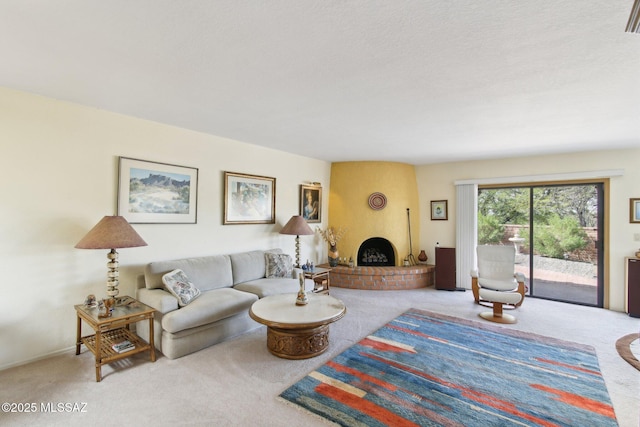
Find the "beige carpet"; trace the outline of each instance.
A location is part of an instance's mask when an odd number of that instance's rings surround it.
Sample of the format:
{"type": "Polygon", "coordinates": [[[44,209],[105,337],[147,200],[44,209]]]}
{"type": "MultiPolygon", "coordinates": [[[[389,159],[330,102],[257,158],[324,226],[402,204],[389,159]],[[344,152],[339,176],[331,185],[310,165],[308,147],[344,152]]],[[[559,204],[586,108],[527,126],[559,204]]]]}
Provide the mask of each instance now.
{"type": "MultiPolygon", "coordinates": [[[[226,342],[176,360],[170,360],[160,355],[156,363],[150,363],[147,356],[138,355],[120,363],[103,367],[104,380],[96,384],[92,355],[86,351],[76,357],[72,341],[66,354],[0,372],[0,394],[3,402],[34,402],[38,409],[37,413],[16,414],[0,412],[0,426],[85,426],[89,423],[110,426],[149,425],[168,426],[327,426],[326,421],[285,403],[276,398],[282,391],[305,375],[409,308],[417,308],[479,321],[478,313],[488,309],[474,304],[471,292],[436,291],[432,288],[412,291],[363,291],[333,288],[332,295],[343,300],[348,308],[347,316],[331,326],[330,349],[317,358],[297,361],[280,359],[273,356],[265,349],[266,332],[264,327],[226,342]],[[40,413],[41,404],[58,403],[86,403],[85,413],[40,413]]],[[[520,321],[515,325],[503,326],[591,345],[596,348],[602,372],[621,427],[638,427],[640,419],[640,373],[618,355],[615,346],[617,338],[638,331],[638,320],[621,313],[530,298],[514,313],[520,321]]],[[[73,320],[68,328],[76,327],[73,320]]]]}

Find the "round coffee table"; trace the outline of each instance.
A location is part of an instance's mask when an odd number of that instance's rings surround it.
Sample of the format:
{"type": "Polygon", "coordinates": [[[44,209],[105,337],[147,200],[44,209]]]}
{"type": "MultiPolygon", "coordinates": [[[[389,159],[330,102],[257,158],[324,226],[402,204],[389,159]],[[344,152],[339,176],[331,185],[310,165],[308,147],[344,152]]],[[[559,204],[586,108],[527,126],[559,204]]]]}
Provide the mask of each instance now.
{"type": "Polygon", "coordinates": [[[270,352],[279,357],[289,359],[302,359],[314,357],[327,350],[329,343],[329,325],[343,317],[346,313],[346,308],[343,302],[331,296],[309,293],[308,298],[309,302],[305,305],[296,305],[296,294],[285,294],[269,296],[256,301],[252,306],[249,313],[252,319],[267,326],[267,346],[270,352]]]}

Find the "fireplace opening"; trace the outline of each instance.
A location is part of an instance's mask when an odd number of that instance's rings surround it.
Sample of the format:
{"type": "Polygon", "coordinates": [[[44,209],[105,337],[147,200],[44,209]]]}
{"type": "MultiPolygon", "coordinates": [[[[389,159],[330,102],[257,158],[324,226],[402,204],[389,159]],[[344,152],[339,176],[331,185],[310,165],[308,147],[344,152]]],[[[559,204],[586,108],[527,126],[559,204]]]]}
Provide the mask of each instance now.
{"type": "Polygon", "coordinates": [[[378,237],[366,239],[361,245],[358,251],[357,260],[358,265],[363,266],[395,266],[395,253],[390,242],[386,239],[378,237]]]}

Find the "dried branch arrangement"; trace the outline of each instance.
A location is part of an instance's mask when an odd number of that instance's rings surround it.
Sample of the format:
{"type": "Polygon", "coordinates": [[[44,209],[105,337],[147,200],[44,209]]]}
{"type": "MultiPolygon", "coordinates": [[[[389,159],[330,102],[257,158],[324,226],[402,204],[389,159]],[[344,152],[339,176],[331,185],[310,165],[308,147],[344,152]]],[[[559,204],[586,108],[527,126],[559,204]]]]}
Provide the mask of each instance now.
{"type": "Polygon", "coordinates": [[[332,246],[336,246],[339,240],[343,237],[347,230],[347,228],[340,227],[337,231],[332,225],[325,230],[323,230],[318,227],[316,230],[323,238],[327,242],[332,246]]]}

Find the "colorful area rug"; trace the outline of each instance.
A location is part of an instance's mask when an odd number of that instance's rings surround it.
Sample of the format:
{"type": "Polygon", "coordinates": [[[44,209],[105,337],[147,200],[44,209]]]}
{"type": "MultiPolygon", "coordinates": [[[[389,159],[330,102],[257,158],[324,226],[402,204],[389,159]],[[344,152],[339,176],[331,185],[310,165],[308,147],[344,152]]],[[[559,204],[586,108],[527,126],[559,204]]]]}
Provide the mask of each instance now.
{"type": "Polygon", "coordinates": [[[279,396],[342,426],[589,426],[617,426],[616,417],[598,363],[594,349],[588,346],[453,317],[412,309],[395,319],[287,389],[279,396]]]}

